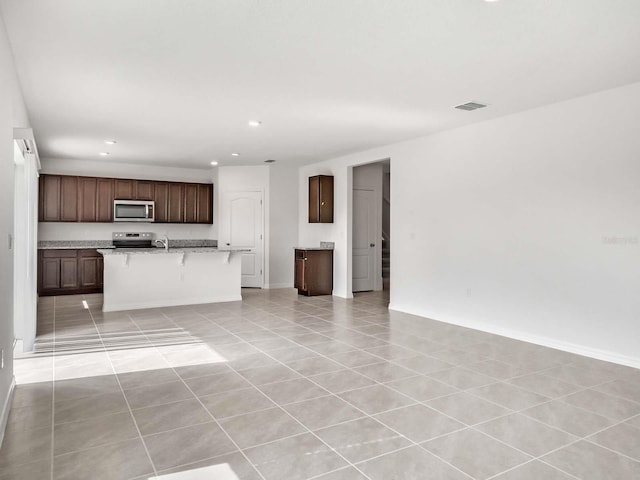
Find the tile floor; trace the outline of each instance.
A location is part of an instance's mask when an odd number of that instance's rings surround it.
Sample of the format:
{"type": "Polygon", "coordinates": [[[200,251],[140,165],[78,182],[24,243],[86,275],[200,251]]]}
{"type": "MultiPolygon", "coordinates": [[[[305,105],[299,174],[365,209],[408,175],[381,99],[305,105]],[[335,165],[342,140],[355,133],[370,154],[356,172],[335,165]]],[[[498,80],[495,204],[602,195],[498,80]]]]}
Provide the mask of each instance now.
{"type": "Polygon", "coordinates": [[[180,479],[188,471],[192,478],[228,480],[290,480],[527,479],[640,479],[640,371],[388,310],[385,293],[359,294],[354,300],[297,296],[293,290],[246,290],[243,302],[103,314],[100,295],[43,298],[40,303],[37,353],[15,359],[17,385],[5,440],[0,453],[0,479],[180,479]]]}

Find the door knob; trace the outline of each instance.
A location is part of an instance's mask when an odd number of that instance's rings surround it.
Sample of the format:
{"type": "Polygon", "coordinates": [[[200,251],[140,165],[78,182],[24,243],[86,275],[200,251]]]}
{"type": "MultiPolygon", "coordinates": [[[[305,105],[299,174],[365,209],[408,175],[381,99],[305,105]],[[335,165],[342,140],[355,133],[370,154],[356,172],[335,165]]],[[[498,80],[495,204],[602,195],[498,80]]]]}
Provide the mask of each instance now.
{"type": "Polygon", "coordinates": [[[375,243],[370,243],[370,247],[375,247],[375,243]]]}

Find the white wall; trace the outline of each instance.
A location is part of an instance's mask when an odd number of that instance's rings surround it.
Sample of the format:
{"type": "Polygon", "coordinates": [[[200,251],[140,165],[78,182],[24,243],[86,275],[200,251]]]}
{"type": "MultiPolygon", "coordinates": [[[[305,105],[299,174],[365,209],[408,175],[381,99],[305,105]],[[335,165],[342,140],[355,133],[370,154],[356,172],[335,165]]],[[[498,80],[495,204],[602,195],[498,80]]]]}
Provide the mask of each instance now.
{"type": "Polygon", "coordinates": [[[8,247],[8,236],[13,233],[14,179],[14,155],[13,128],[30,127],[29,122],[17,79],[12,56],[4,25],[0,17],[0,170],[2,174],[0,178],[0,347],[4,352],[5,367],[0,370],[0,442],[2,441],[8,408],[8,402],[13,381],[13,364],[12,355],[14,335],[13,330],[13,253],[8,247]]]}
{"type": "MultiPolygon", "coordinates": [[[[227,191],[259,190],[263,192],[263,199],[265,234],[264,250],[265,258],[264,278],[265,288],[281,288],[293,286],[293,249],[297,240],[297,213],[298,209],[297,198],[297,168],[290,166],[268,165],[270,166],[229,166],[219,167],[218,176],[218,181],[220,185],[220,193],[227,191]]],[[[222,202],[219,200],[217,214],[220,219],[222,202]]]]}
{"type": "MultiPolygon", "coordinates": [[[[383,187],[383,174],[384,166],[382,162],[374,163],[360,166],[353,169],[353,189],[371,190],[375,192],[375,209],[376,215],[375,219],[376,225],[375,224],[376,237],[374,251],[375,260],[374,279],[374,290],[382,290],[383,286],[382,277],[382,209],[383,187]]],[[[354,211],[353,213],[354,217],[358,213],[354,211]]]]}
{"type": "Polygon", "coordinates": [[[300,168],[299,242],[307,244],[325,240],[336,240],[335,295],[348,296],[350,239],[349,234],[351,166],[387,158],[391,159],[391,215],[392,245],[391,308],[640,367],[640,205],[640,134],[640,83],[413,140],[363,152],[300,168]],[[311,225],[306,222],[306,177],[315,174],[335,174],[335,224],[311,225]]]}
{"type": "Polygon", "coordinates": [[[294,256],[293,247],[297,245],[298,229],[298,167],[284,166],[273,164],[269,167],[270,175],[270,223],[269,242],[270,246],[269,259],[270,266],[268,284],[269,288],[278,288],[293,287],[294,269],[294,256]]]}
{"type": "MultiPolygon", "coordinates": [[[[43,159],[41,173],[71,175],[145,179],[151,180],[214,183],[214,212],[217,207],[218,194],[217,169],[196,169],[116,163],[105,161],[85,161],[58,159],[43,159]]],[[[122,223],[78,223],[48,222],[39,224],[39,240],[110,240],[112,231],[148,231],[160,236],[167,234],[170,239],[217,239],[218,223],[218,216],[214,215],[213,225],[181,224],[158,224],[146,223],[142,224],[122,223]]]]}

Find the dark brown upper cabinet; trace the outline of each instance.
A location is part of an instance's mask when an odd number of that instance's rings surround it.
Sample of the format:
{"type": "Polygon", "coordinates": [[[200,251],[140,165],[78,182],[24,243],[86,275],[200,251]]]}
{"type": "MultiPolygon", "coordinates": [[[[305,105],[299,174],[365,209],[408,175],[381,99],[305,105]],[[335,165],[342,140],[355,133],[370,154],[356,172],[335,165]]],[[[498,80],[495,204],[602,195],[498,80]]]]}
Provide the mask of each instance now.
{"type": "Polygon", "coordinates": [[[39,217],[40,221],[51,222],[76,222],[78,219],[78,177],[63,176],[55,175],[41,175],[40,180],[40,200],[39,217]]]}
{"type": "Polygon", "coordinates": [[[135,200],[154,200],[154,183],[156,182],[151,181],[139,180],[135,180],[135,200]]]}
{"type": "Polygon", "coordinates": [[[334,176],[318,175],[309,178],[309,223],[333,223],[334,209],[333,205],[334,187],[334,176]]]}
{"type": "Polygon", "coordinates": [[[96,222],[113,222],[113,216],[114,184],[114,179],[106,178],[99,178],[96,180],[97,184],[96,211],[96,222]]]}
{"type": "Polygon", "coordinates": [[[204,223],[213,224],[213,184],[198,184],[197,197],[197,223],[204,223]]]}
{"type": "Polygon", "coordinates": [[[155,216],[155,223],[167,223],[168,221],[169,186],[167,182],[156,182],[154,188],[155,216]]]}
{"type": "Polygon", "coordinates": [[[79,218],[79,222],[96,222],[97,218],[97,179],[92,177],[79,177],[78,186],[78,192],[79,218]]]}
{"type": "Polygon", "coordinates": [[[196,223],[198,219],[197,211],[198,191],[198,184],[186,184],[184,190],[184,223],[196,223]]]}
{"type": "Polygon", "coordinates": [[[168,223],[185,223],[184,207],[185,199],[184,200],[185,184],[172,182],[169,185],[168,212],[168,223]]]}
{"type": "Polygon", "coordinates": [[[115,195],[114,199],[123,200],[134,200],[134,184],[135,180],[129,179],[114,179],[114,187],[115,195]]]}
{"type": "Polygon", "coordinates": [[[144,180],[48,175],[42,174],[40,178],[39,222],[113,222],[113,203],[115,199],[155,200],[155,222],[160,223],[194,223],[213,224],[213,184],[205,184],[174,182],[164,182],[144,180]]]}
{"type": "Polygon", "coordinates": [[[52,175],[41,175],[39,178],[40,189],[39,196],[39,221],[49,222],[56,221],[60,221],[60,188],[61,180],[60,176],[52,175]]]}

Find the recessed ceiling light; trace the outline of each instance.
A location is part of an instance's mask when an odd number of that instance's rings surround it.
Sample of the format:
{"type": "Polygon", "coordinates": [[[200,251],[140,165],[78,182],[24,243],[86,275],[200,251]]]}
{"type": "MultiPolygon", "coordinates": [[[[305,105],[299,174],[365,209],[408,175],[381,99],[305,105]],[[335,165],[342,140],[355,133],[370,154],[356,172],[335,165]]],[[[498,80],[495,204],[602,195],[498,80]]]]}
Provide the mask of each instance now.
{"type": "Polygon", "coordinates": [[[100,152],[99,155],[102,156],[107,156],[111,153],[107,152],[100,152]]]}
{"type": "Polygon", "coordinates": [[[117,143],[116,140],[110,139],[106,139],[108,140],[104,140],[104,143],[109,145],[113,145],[117,143]]]}
{"type": "Polygon", "coordinates": [[[233,153],[231,153],[231,155],[236,157],[239,156],[240,156],[240,154],[235,152],[233,153]]]}
{"type": "Polygon", "coordinates": [[[209,163],[213,166],[217,166],[218,164],[218,162],[216,161],[212,161],[209,163]]]}
{"type": "Polygon", "coordinates": [[[261,125],[263,123],[260,121],[254,120],[250,120],[248,123],[249,126],[253,127],[257,127],[261,125]]]}

